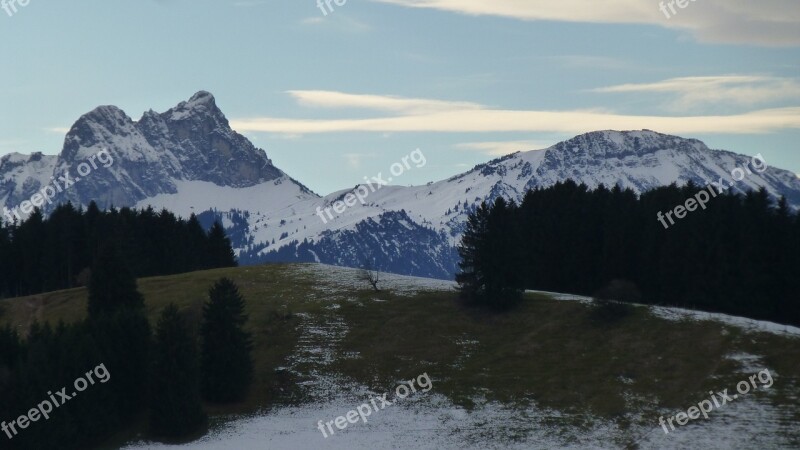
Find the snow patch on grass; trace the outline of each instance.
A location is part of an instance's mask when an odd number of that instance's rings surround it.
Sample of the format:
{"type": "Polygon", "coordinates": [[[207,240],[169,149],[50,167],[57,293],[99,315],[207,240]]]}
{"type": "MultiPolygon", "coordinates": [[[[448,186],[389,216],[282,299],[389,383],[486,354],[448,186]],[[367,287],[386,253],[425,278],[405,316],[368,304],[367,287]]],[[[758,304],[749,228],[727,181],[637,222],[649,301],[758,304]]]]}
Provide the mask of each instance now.
{"type": "MultiPolygon", "coordinates": [[[[299,273],[312,277],[319,284],[314,288],[330,292],[331,294],[340,295],[342,291],[363,290],[372,289],[367,283],[358,279],[359,269],[319,264],[304,264],[298,268],[299,273]]],[[[389,273],[380,273],[380,279],[379,288],[392,293],[405,296],[413,296],[423,291],[452,291],[458,285],[453,281],[398,275],[389,273]]]]}
{"type": "MultiPolygon", "coordinates": [[[[648,308],[654,316],[673,321],[713,321],[737,327],[749,332],[763,332],[781,336],[800,336],[800,328],[788,325],[777,324],[773,322],[757,320],[720,313],[716,313],[692,310],[682,308],[636,304],[635,306],[648,308]]],[[[528,290],[527,293],[541,294],[546,295],[556,300],[575,301],[585,304],[592,304],[592,297],[535,290],[528,290]]]]}

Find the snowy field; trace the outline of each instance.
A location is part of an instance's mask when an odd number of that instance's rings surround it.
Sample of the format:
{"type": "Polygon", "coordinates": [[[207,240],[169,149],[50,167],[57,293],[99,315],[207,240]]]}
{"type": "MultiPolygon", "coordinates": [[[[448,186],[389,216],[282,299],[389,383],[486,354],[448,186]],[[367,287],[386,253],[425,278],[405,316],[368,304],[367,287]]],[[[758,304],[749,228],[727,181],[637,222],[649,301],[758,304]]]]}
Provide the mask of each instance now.
{"type": "MultiPolygon", "coordinates": [[[[286,369],[315,380],[304,385],[312,401],[296,406],[278,406],[251,417],[225,419],[198,442],[177,446],[139,442],[130,444],[127,449],[161,449],[171,447],[191,449],[369,449],[373,450],[400,449],[462,450],[467,449],[671,449],[700,448],[729,449],[771,449],[794,448],[785,436],[799,437],[800,425],[796,422],[798,397],[791,407],[777,407],[764,401],[769,396],[745,397],[713,411],[709,420],[695,420],[666,435],[654,417],[651,426],[632,425],[624,430],[615,422],[587,415],[577,416],[530,406],[525,407],[505,405],[476,398],[474,408],[466,410],[436,392],[436,378],[430,392],[417,394],[369,415],[367,424],[359,421],[326,438],[317,427],[319,421],[330,421],[382,394],[394,391],[396,384],[381,391],[372,391],[350,380],[320,374],[320,370],[338,356],[334,343],[348,331],[348,325],[342,321],[331,320],[322,325],[306,315],[301,325],[304,337],[286,369]]],[[[764,331],[800,339],[800,329],[716,314],[701,313],[671,308],[653,308],[655,315],[671,320],[707,320],[718,321],[750,331],[764,331]]],[[[332,298],[332,310],[337,301],[335,295],[357,288],[353,270],[319,265],[307,265],[302,268],[306,275],[318,280],[318,294],[332,298]]],[[[395,292],[411,294],[423,290],[453,290],[454,283],[386,274],[385,286],[395,292]]],[[[727,356],[740,363],[742,379],[765,366],[758,356],[739,353],[727,356]]],[[[587,301],[582,297],[553,294],[559,300],[587,301]]],[[[679,411],[664,411],[665,418],[679,411]]],[[[637,423],[649,423],[647,416],[637,423]]],[[[408,373],[408,379],[420,374],[408,373]]],[[[719,386],[720,390],[734,386],[719,386]]]]}

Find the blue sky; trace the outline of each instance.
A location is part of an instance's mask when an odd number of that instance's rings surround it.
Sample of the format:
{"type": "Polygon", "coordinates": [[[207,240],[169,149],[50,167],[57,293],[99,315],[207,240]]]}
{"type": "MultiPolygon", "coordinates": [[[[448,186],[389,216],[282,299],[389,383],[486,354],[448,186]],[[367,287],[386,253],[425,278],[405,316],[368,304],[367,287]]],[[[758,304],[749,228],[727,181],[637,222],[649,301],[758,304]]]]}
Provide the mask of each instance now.
{"type": "Polygon", "coordinates": [[[355,185],[365,176],[376,175],[418,147],[426,154],[427,166],[406,172],[396,183],[418,184],[451,176],[504,153],[545,147],[580,133],[600,129],[650,129],[704,140],[709,146],[752,155],[761,152],[769,164],[800,173],[800,4],[795,0],[688,0],[685,9],[665,2],[665,14],[655,0],[350,0],[323,13],[314,0],[174,0],[51,2],[32,0],[10,16],[0,9],[3,68],[0,78],[0,153],[60,152],[65,132],[79,116],[99,105],[116,104],[136,120],[148,109],[164,111],[201,89],[211,91],[235,129],[266,150],[276,165],[320,194],[355,185]]]}

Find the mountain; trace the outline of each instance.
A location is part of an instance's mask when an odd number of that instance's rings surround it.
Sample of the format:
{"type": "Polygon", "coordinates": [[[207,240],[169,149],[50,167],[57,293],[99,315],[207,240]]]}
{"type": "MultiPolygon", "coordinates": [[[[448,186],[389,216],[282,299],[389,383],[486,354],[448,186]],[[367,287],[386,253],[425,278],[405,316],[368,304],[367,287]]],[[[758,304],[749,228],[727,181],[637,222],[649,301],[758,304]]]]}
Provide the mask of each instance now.
{"type": "Polygon", "coordinates": [[[442,278],[452,278],[458,259],[456,249],[467,215],[482,201],[503,197],[520,201],[527,189],[546,187],[569,178],[591,187],[619,185],[639,193],[672,183],[705,185],[723,179],[734,189],[741,191],[763,187],[774,197],[785,196],[794,209],[800,207],[800,179],[791,172],[770,167],[762,171],[761,160],[709,148],[700,141],[648,131],[599,131],[581,135],[545,149],[516,153],[479,165],[466,173],[422,186],[359,185],[321,197],[274,166],[266,154],[232,129],[210,93],[202,91],[164,113],[148,111],[136,122],[114,106],[102,106],[81,117],[70,129],[59,156],[10,154],[0,158],[0,200],[6,208],[15,208],[65,173],[76,173],[81,165],[105,149],[114,163],[98,166],[43,206],[46,212],[57,202],[68,200],[84,206],[93,199],[102,207],[125,206],[165,208],[181,215],[196,213],[205,226],[219,219],[227,229],[242,264],[278,261],[316,262],[355,267],[366,265],[401,274],[442,278]],[[332,208],[341,200],[351,199],[358,193],[364,199],[338,213],[332,208]],[[740,181],[731,180],[737,168],[747,175],[740,181]]]}
{"type": "Polygon", "coordinates": [[[315,196],[309,190],[276,168],[263,150],[255,148],[246,138],[232,130],[211,93],[200,91],[188,100],[161,114],[147,111],[137,123],[115,106],[101,106],[79,118],[66,135],[63,148],[57,157],[36,153],[28,157],[18,154],[7,155],[0,160],[0,199],[5,207],[14,208],[48,185],[62,188],[44,208],[46,212],[59,202],[71,201],[83,205],[94,199],[102,209],[112,206],[132,206],[140,201],[157,195],[178,193],[181,182],[195,181],[241,189],[270,183],[291,185],[298,196],[315,196]],[[63,190],[65,182],[58,182],[68,172],[74,184],[63,190]],[[97,160],[96,155],[103,151],[109,155],[97,160]],[[95,161],[81,170],[80,164],[95,161]]]}

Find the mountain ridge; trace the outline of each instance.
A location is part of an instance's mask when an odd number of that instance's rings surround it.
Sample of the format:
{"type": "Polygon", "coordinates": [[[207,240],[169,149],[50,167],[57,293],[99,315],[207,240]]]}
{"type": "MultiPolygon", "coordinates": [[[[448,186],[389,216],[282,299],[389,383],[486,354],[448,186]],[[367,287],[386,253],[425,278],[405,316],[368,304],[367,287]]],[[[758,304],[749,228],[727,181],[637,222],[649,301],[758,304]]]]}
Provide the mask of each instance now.
{"type": "MultiPolygon", "coordinates": [[[[754,162],[753,158],[722,150],[711,150],[701,141],[644,130],[632,131],[595,130],[542,149],[515,153],[488,161],[460,174],[424,185],[407,187],[384,185],[369,193],[363,204],[357,203],[324,223],[317,214],[362,185],[320,196],[273,165],[266,152],[233,130],[210,92],[202,91],[164,112],[146,111],[138,122],[115,106],[101,106],[80,117],[67,133],[61,153],[57,156],[9,154],[0,158],[0,200],[10,208],[29,198],[60,172],[73,171],[76,164],[105,148],[114,158],[113,166],[99,168],[53,200],[83,205],[94,199],[100,207],[119,206],[165,208],[181,215],[197,214],[205,224],[219,219],[227,229],[241,262],[251,264],[269,261],[316,262],[357,267],[371,261],[381,269],[409,275],[448,278],[457,270],[456,246],[469,213],[483,201],[491,201],[500,196],[519,202],[527,190],[571,179],[592,188],[618,185],[638,193],[671,183],[706,185],[754,162]]],[[[730,184],[740,191],[764,187],[774,197],[785,196],[792,207],[800,208],[800,178],[788,171],[770,167],[730,184]]]]}

